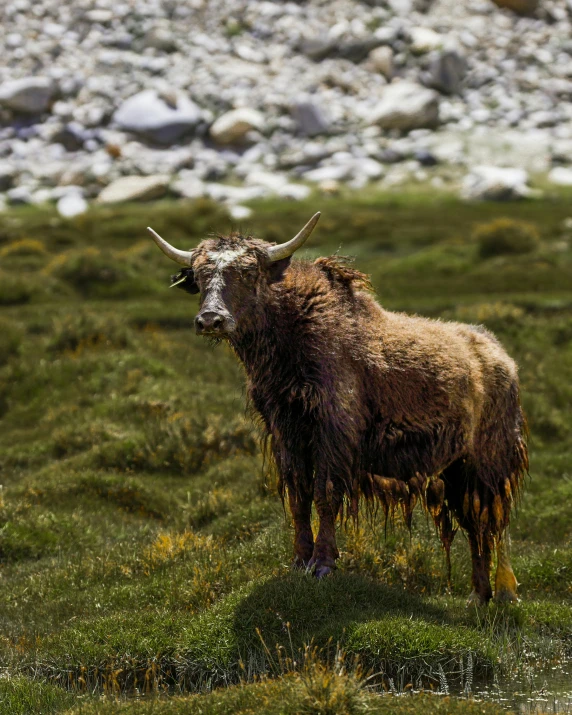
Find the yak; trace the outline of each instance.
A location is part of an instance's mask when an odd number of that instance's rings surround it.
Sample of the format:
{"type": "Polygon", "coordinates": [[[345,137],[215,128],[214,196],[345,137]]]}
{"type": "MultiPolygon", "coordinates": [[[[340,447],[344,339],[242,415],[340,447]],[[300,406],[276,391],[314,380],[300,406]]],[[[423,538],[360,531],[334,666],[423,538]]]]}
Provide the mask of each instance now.
{"type": "Polygon", "coordinates": [[[277,245],[236,233],[204,239],[192,252],[176,249],[149,228],[156,243],[166,255],[184,267],[171,281],[193,295],[199,292],[199,311],[195,319],[196,334],[226,341],[245,367],[249,400],[260,417],[276,466],[283,500],[287,499],[294,525],[294,566],[310,569],[319,579],[333,571],[339,554],[336,544],[336,526],[342,513],[355,515],[361,498],[393,515],[398,504],[410,526],[412,509],[419,500],[433,518],[447,555],[450,579],[449,548],[459,527],[467,534],[472,560],[472,591],[468,603],[485,604],[493,597],[490,575],[493,550],[497,552],[495,599],[517,600],[517,583],[509,560],[507,526],[528,467],[525,418],[520,403],[517,367],[496,338],[482,326],[440,321],[384,310],[374,299],[368,277],[337,256],[308,260],[290,260],[313,230],[319,218],[318,212],[291,241],[277,245]],[[313,506],[319,519],[317,533],[313,533],[311,519],[313,506]]]}

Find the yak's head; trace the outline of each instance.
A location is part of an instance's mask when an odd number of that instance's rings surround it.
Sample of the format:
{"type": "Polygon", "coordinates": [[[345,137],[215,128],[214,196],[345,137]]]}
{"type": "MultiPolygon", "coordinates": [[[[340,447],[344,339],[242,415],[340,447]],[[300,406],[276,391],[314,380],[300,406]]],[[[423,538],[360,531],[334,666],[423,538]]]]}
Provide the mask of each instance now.
{"type": "Polygon", "coordinates": [[[173,279],[173,285],[179,284],[187,292],[200,294],[200,308],[195,320],[197,334],[217,338],[229,337],[255,317],[260,288],[280,279],[294,252],[303,245],[318,221],[320,213],[316,213],[296,236],[284,244],[273,245],[257,239],[243,237],[237,234],[203,240],[194,251],[184,251],[174,248],[149,227],[155,242],[166,255],[184,267],[173,279]]]}

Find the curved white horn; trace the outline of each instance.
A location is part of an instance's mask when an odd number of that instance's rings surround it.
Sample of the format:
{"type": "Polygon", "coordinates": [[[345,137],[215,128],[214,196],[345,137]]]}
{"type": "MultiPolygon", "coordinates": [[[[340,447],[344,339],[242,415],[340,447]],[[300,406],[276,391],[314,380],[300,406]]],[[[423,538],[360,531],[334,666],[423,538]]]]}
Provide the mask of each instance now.
{"type": "Polygon", "coordinates": [[[152,228],[148,227],[148,229],[151,233],[155,242],[164,254],[179,264],[186,266],[191,266],[193,251],[183,251],[175,248],[159,236],[152,228]]]}
{"type": "Polygon", "coordinates": [[[284,259],[289,257],[303,245],[312,232],[320,217],[321,213],[317,212],[295,237],[285,243],[275,246],[273,246],[268,249],[268,253],[271,261],[273,262],[284,259]]]}

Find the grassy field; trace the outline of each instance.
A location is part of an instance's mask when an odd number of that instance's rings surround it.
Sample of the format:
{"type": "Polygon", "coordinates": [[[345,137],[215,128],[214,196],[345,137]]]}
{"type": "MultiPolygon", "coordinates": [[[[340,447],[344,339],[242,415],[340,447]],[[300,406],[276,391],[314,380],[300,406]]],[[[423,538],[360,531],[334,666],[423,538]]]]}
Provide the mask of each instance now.
{"type": "Polygon", "coordinates": [[[231,224],[224,211],[208,202],[98,208],[69,221],[43,209],[14,211],[0,216],[0,713],[316,713],[496,713],[499,706],[443,696],[473,693],[478,683],[502,683],[526,675],[531,689],[542,687],[545,675],[572,659],[572,215],[569,195],[507,205],[464,204],[445,196],[330,197],[307,203],[261,203],[244,229],[268,240],[287,240],[318,207],[324,214],[303,258],[338,252],[356,257],[356,267],[371,274],[380,301],[388,308],[487,325],[519,362],[531,435],[531,477],[512,526],[513,560],[522,599],[518,605],[466,609],[471,567],[466,540],[458,535],[453,548],[453,594],[447,594],[444,558],[433,528],[417,510],[411,537],[399,521],[384,536],[383,519],[364,518],[339,533],[342,555],[336,575],[321,581],[289,570],[292,529],[261,458],[257,434],[246,416],[242,370],[226,347],[213,348],[193,334],[196,299],[167,286],[174,269],[145,235],[148,224],[182,249],[195,245],[209,231],[226,232],[231,224]],[[485,226],[501,217],[528,223],[521,225],[485,226]],[[442,695],[409,695],[428,688],[442,695]],[[502,238],[485,243],[493,230],[502,238]]]}

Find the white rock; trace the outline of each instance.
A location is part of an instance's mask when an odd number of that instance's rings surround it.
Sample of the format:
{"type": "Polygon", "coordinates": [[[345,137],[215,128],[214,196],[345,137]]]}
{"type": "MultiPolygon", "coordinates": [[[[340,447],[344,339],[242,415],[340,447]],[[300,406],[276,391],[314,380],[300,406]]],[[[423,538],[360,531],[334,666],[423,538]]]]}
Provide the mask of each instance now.
{"type": "Polygon", "coordinates": [[[409,30],[411,38],[411,50],[417,54],[425,54],[443,46],[443,37],[439,34],[431,29],[426,27],[414,27],[409,30]]]}
{"type": "Polygon", "coordinates": [[[47,77],[30,77],[27,78],[8,81],[0,85],[0,104],[18,112],[33,114],[42,113],[47,109],[56,89],[53,80],[47,77]]]}
{"type": "Polygon", "coordinates": [[[231,205],[229,208],[229,213],[232,219],[237,220],[243,220],[247,219],[251,216],[253,212],[251,208],[241,205],[231,205]]]}
{"type": "Polygon", "coordinates": [[[113,11],[109,10],[101,9],[94,9],[85,13],[85,18],[91,22],[96,23],[100,23],[104,24],[112,21],[114,16],[113,11]]]}
{"type": "Polygon", "coordinates": [[[181,92],[160,95],[154,90],[145,90],[132,96],[121,105],[113,116],[113,121],[122,129],[134,132],[161,144],[171,144],[196,127],[202,118],[202,114],[197,105],[181,92]]]}
{"type": "Polygon", "coordinates": [[[311,170],[304,174],[304,179],[321,184],[325,182],[334,181],[342,181],[348,177],[352,172],[353,167],[349,164],[343,165],[328,165],[311,170]]]}
{"type": "Polygon", "coordinates": [[[396,129],[404,131],[420,128],[437,126],[439,119],[439,96],[435,91],[409,81],[400,81],[389,85],[382,90],[381,100],[369,115],[368,124],[376,124],[385,129],[396,129]]]}
{"type": "Polygon", "coordinates": [[[548,180],[553,183],[560,185],[567,186],[572,186],[572,168],[568,167],[555,167],[549,172],[548,176],[548,180]]]}
{"type": "Polygon", "coordinates": [[[256,110],[249,108],[242,108],[229,111],[217,118],[210,128],[210,135],[218,144],[228,144],[240,142],[244,140],[249,131],[255,129],[259,131],[263,129],[264,123],[264,116],[256,110]]]}
{"type": "Polygon", "coordinates": [[[462,198],[472,200],[493,200],[500,201],[517,199],[533,195],[534,193],[527,184],[528,180],[528,173],[522,168],[509,168],[490,166],[477,166],[465,177],[462,183],[461,194],[462,198]]]}
{"type": "Polygon", "coordinates": [[[81,194],[76,192],[69,192],[60,198],[57,203],[57,209],[59,214],[64,217],[69,218],[85,213],[88,208],[88,204],[81,194]]]}
{"type": "Polygon", "coordinates": [[[193,199],[199,198],[206,195],[205,183],[199,178],[190,172],[181,172],[179,176],[172,185],[173,192],[184,198],[193,199]]]}
{"type": "Polygon", "coordinates": [[[209,183],[204,185],[206,194],[215,201],[227,202],[230,204],[236,204],[244,201],[248,201],[268,196],[271,192],[263,187],[258,186],[242,187],[234,186],[218,183],[209,183]]]}
{"type": "Polygon", "coordinates": [[[392,48],[384,45],[376,48],[370,52],[368,57],[373,67],[389,80],[391,79],[394,73],[393,52],[392,48]]]}
{"type": "Polygon", "coordinates": [[[114,203],[130,201],[142,201],[155,199],[161,197],[166,193],[170,180],[169,175],[161,175],[143,176],[130,176],[122,177],[114,181],[102,190],[97,199],[99,203],[114,203]]]}
{"type": "Polygon", "coordinates": [[[288,182],[288,178],[282,174],[255,169],[250,171],[245,178],[245,183],[248,185],[262,186],[273,192],[276,192],[285,186],[288,182]]]}
{"type": "Polygon", "coordinates": [[[362,158],[356,161],[356,170],[368,179],[368,180],[380,178],[384,172],[384,168],[382,164],[374,159],[370,158],[362,158]]]}
{"type": "Polygon", "coordinates": [[[311,188],[303,184],[289,183],[277,190],[277,195],[283,198],[291,199],[296,201],[300,201],[305,199],[311,194],[311,188]]]}

